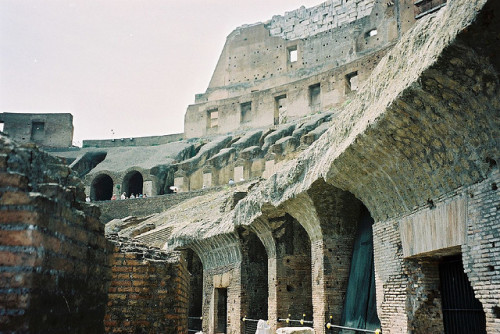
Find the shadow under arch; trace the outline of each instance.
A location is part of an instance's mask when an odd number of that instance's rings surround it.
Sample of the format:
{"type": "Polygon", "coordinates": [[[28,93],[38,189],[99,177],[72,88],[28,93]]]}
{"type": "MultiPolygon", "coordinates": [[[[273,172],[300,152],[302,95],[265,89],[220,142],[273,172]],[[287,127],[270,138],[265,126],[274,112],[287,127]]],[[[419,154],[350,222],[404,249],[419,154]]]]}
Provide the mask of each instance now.
{"type": "Polygon", "coordinates": [[[285,319],[289,317],[293,319],[301,319],[305,313],[306,320],[312,320],[313,310],[311,242],[309,235],[302,225],[293,217],[280,208],[273,207],[270,203],[262,205],[262,214],[250,223],[249,227],[259,238],[268,255],[268,301],[268,320],[273,331],[280,327],[295,325],[301,325],[297,322],[293,323],[278,322],[277,319],[285,319]]]}
{"type": "MultiPolygon", "coordinates": [[[[241,276],[241,308],[242,316],[249,319],[268,319],[268,299],[269,295],[268,274],[268,256],[266,248],[257,234],[249,228],[238,227],[237,231],[240,239],[242,253],[241,276]]],[[[257,322],[252,320],[244,322],[243,332],[255,332],[256,328],[257,322]]]]}
{"type": "Polygon", "coordinates": [[[143,193],[143,176],[139,171],[133,170],[129,172],[128,172],[123,179],[123,183],[122,188],[124,193],[125,192],[127,197],[129,197],[132,193],[136,196],[143,193]]]}
{"type": "Polygon", "coordinates": [[[190,248],[186,248],[183,252],[184,252],[187,264],[187,269],[189,273],[188,306],[188,328],[190,332],[202,331],[203,300],[203,265],[200,258],[197,253],[190,248]]]}
{"type": "Polygon", "coordinates": [[[114,183],[112,177],[107,174],[102,173],[96,176],[93,180],[91,184],[90,196],[91,200],[95,201],[99,201],[110,200],[113,194],[113,185],[114,183]]]}

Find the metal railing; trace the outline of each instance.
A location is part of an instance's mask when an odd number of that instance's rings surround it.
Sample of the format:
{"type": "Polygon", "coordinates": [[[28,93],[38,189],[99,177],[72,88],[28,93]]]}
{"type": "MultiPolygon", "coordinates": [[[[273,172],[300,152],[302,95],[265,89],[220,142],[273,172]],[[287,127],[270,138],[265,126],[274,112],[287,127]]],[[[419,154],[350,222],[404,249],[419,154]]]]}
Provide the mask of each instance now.
{"type": "Polygon", "coordinates": [[[278,323],[280,322],[284,322],[288,324],[298,324],[302,326],[307,324],[308,325],[312,326],[313,325],[313,321],[311,320],[305,320],[305,316],[306,316],[304,313],[302,319],[290,319],[290,315],[291,316],[289,313],[288,318],[284,319],[285,318],[279,318],[277,319],[278,323]]]}
{"type": "Polygon", "coordinates": [[[244,317],[240,320],[243,322],[243,333],[246,334],[253,334],[256,332],[257,328],[257,324],[260,319],[252,319],[244,317]]]}
{"type": "Polygon", "coordinates": [[[327,329],[328,330],[332,330],[336,329],[343,330],[353,331],[356,333],[370,333],[381,334],[381,332],[379,329],[375,330],[371,330],[355,328],[351,327],[336,325],[330,324],[332,323],[328,323],[324,325],[327,329]]]}
{"type": "MultiPolygon", "coordinates": [[[[341,330],[353,331],[356,333],[365,333],[382,334],[380,329],[373,330],[356,328],[352,327],[345,326],[335,325],[330,322],[325,324],[325,328],[332,331],[336,329],[340,331],[341,330]]],[[[255,333],[257,325],[257,322],[261,319],[253,319],[244,317],[240,319],[244,324],[244,333],[247,334],[255,333]]],[[[288,324],[313,325],[313,320],[305,320],[305,314],[303,314],[303,319],[290,319],[290,315],[288,315],[288,318],[278,318],[276,322],[284,322],[288,324]]]]}

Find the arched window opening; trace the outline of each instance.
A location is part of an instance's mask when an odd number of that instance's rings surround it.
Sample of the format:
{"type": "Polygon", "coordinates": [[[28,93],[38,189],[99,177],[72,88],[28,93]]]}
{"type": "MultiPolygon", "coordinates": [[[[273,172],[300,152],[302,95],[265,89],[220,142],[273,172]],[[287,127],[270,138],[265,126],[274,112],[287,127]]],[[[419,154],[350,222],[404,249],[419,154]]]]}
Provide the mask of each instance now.
{"type": "Polygon", "coordinates": [[[123,190],[128,198],[132,193],[136,196],[143,193],[143,177],[141,173],[137,171],[133,171],[129,173],[124,177],[123,186],[123,190]]]}

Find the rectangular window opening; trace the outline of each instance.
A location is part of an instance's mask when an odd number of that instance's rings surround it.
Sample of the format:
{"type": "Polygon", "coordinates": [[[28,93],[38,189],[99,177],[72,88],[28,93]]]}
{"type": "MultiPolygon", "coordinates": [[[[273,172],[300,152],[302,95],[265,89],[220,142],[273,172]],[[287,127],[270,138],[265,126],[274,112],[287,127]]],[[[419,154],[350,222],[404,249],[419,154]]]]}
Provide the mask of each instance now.
{"type": "Polygon", "coordinates": [[[310,106],[314,107],[315,106],[319,106],[321,101],[320,94],[321,96],[321,90],[320,83],[319,83],[309,86],[309,98],[310,106]]]}
{"type": "Polygon", "coordinates": [[[377,35],[378,33],[377,29],[373,29],[369,30],[366,34],[366,36],[367,38],[372,37],[377,35]]]}
{"type": "Polygon", "coordinates": [[[219,114],[217,109],[213,109],[215,110],[209,110],[208,113],[208,126],[209,128],[213,128],[218,127],[219,114]]]}
{"type": "Polygon", "coordinates": [[[288,51],[288,59],[290,63],[293,63],[297,61],[298,59],[298,53],[297,46],[292,46],[287,49],[288,51]]]}
{"type": "Polygon", "coordinates": [[[31,140],[36,141],[41,140],[44,138],[45,130],[45,123],[40,121],[33,121],[32,123],[31,136],[31,140]]]}
{"type": "Polygon", "coordinates": [[[346,93],[353,91],[356,91],[358,88],[358,72],[356,71],[350,73],[345,76],[346,80],[346,93]]]}
{"type": "Polygon", "coordinates": [[[250,102],[246,102],[241,104],[240,103],[241,119],[241,123],[245,123],[250,121],[251,119],[252,103],[250,102]]]}
{"type": "Polygon", "coordinates": [[[281,124],[286,122],[286,116],[287,108],[286,104],[287,100],[287,96],[288,95],[285,94],[275,97],[275,104],[274,121],[274,125],[276,125],[281,124]]]}

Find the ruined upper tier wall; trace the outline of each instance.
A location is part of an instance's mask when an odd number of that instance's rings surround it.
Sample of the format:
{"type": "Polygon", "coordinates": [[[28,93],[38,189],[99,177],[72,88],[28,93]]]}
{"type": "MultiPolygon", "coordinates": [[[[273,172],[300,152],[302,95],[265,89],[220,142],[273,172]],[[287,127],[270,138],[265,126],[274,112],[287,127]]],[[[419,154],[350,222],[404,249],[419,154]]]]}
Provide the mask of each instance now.
{"type": "Polygon", "coordinates": [[[43,147],[71,147],[73,138],[73,116],[69,113],[47,113],[43,114],[25,113],[0,113],[0,122],[4,123],[4,127],[3,132],[18,143],[27,143],[31,142],[43,147]]]}
{"type": "Polygon", "coordinates": [[[269,26],[271,35],[281,37],[288,40],[310,37],[318,33],[326,31],[360,19],[370,14],[375,4],[375,0],[348,1],[340,0],[331,0],[311,8],[302,7],[294,11],[286,12],[284,16],[276,15],[266,24],[269,26]]]}
{"type": "Polygon", "coordinates": [[[331,68],[340,66],[358,59],[362,55],[379,49],[390,44],[399,38],[401,32],[406,30],[414,21],[413,3],[409,0],[400,0],[397,5],[388,5],[385,1],[365,0],[360,1],[331,0],[309,9],[302,7],[283,16],[275,16],[269,22],[243,26],[234,30],[228,37],[206,93],[197,96],[197,102],[216,100],[240,95],[245,92],[268,88],[288,83],[297,78],[319,73],[331,68]]]}
{"type": "Polygon", "coordinates": [[[347,96],[360,87],[381,58],[415,22],[415,7],[412,0],[387,1],[375,0],[334,0],[309,9],[303,8],[278,16],[265,23],[243,26],[234,30],[228,37],[206,92],[195,97],[195,104],[189,106],[185,116],[184,132],[186,138],[202,137],[207,135],[222,134],[238,130],[282,124],[287,120],[303,117],[309,114],[337,108],[351,98],[347,96]]]}

